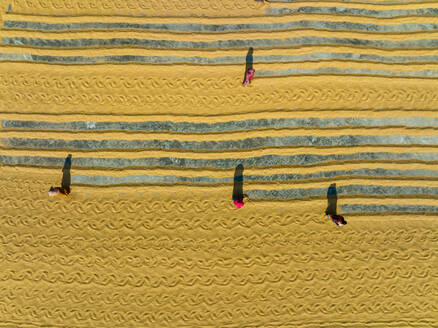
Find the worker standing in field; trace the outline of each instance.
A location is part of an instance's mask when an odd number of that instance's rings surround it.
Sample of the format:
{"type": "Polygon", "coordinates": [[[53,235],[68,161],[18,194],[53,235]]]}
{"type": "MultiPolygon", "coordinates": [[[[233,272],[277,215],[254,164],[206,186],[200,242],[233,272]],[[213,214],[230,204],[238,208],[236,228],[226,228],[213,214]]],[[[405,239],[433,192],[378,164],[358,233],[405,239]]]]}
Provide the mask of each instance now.
{"type": "Polygon", "coordinates": [[[52,196],[68,197],[69,193],[65,188],[59,187],[55,187],[51,186],[48,192],[49,196],[54,197],[52,196]]]}
{"type": "Polygon", "coordinates": [[[48,192],[49,196],[53,197],[54,196],[66,197],[70,194],[71,178],[70,170],[71,170],[72,159],[72,155],[70,154],[66,157],[62,171],[62,176],[61,187],[55,187],[51,186],[48,192]]]}
{"type": "Polygon", "coordinates": [[[254,50],[251,46],[248,50],[245,61],[246,62],[244,78],[243,82],[243,86],[245,86],[249,84],[254,78],[255,74],[255,70],[253,67],[253,54],[254,50]]]}
{"type": "Polygon", "coordinates": [[[232,198],[233,202],[237,209],[239,209],[244,206],[244,198],[248,198],[248,196],[247,195],[243,193],[243,174],[244,168],[242,164],[238,164],[235,169],[234,180],[233,191],[232,198]]]}
{"type": "Polygon", "coordinates": [[[244,200],[245,198],[249,198],[248,195],[244,194],[241,198],[233,198],[233,202],[237,209],[239,209],[245,205],[244,200]]]}
{"type": "Polygon", "coordinates": [[[246,71],[246,77],[244,83],[243,81],[243,86],[245,86],[249,84],[254,78],[255,74],[255,69],[251,68],[246,71]]]}
{"type": "Polygon", "coordinates": [[[336,225],[341,226],[346,225],[347,223],[344,218],[343,216],[335,214],[329,214],[327,215],[336,225]]]}
{"type": "Polygon", "coordinates": [[[341,226],[346,225],[347,223],[344,218],[343,216],[337,214],[337,192],[336,183],[332,183],[329,187],[327,191],[327,195],[328,205],[326,210],[325,213],[329,219],[331,219],[336,225],[341,226]]]}

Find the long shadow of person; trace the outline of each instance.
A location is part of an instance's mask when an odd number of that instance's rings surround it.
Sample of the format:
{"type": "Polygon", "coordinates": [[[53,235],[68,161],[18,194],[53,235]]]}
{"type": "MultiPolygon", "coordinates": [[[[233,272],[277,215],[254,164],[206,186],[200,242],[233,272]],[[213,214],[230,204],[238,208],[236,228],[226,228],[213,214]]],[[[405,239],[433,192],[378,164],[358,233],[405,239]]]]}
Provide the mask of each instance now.
{"type": "Polygon", "coordinates": [[[253,69],[253,47],[250,47],[246,56],[246,66],[244,74],[243,82],[245,82],[246,78],[246,75],[249,69],[253,69]]]}
{"type": "Polygon", "coordinates": [[[244,197],[247,197],[247,195],[243,193],[243,174],[244,168],[242,164],[240,164],[235,167],[234,181],[232,199],[237,208],[239,208],[243,206],[244,205],[243,201],[244,197]]]}
{"type": "Polygon", "coordinates": [[[70,191],[71,181],[71,174],[70,174],[72,159],[72,155],[70,154],[66,157],[62,171],[63,174],[62,177],[61,187],[65,189],[69,195],[70,191]]]}
{"type": "Polygon", "coordinates": [[[328,215],[336,215],[337,213],[337,196],[336,183],[334,183],[330,185],[327,191],[327,195],[328,205],[325,213],[328,215]]]}

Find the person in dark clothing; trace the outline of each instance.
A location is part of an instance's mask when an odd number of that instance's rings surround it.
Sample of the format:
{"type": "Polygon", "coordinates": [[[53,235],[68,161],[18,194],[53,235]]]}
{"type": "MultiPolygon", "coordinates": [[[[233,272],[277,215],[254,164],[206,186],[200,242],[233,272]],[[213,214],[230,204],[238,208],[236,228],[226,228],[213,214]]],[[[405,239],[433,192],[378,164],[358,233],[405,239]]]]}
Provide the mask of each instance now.
{"type": "Polygon", "coordinates": [[[335,214],[329,214],[327,215],[336,225],[341,226],[346,225],[347,223],[344,218],[343,216],[335,214]]]}
{"type": "Polygon", "coordinates": [[[49,196],[55,196],[66,197],[70,194],[69,193],[65,188],[61,187],[55,187],[51,186],[48,192],[49,196]]]}

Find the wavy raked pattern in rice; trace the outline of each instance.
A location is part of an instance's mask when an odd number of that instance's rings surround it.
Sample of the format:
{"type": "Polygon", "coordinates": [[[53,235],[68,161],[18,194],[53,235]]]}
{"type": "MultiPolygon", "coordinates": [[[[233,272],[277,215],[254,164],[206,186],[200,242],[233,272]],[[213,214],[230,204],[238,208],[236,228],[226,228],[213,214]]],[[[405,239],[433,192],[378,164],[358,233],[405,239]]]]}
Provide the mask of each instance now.
{"type": "Polygon", "coordinates": [[[438,5],[432,1],[385,0],[313,1],[149,0],[1,1],[0,60],[0,243],[0,326],[113,327],[415,327],[436,327],[438,323],[437,219],[438,207],[438,5]],[[72,194],[66,199],[48,199],[46,190],[61,181],[61,169],[68,153],[72,154],[72,194]],[[239,163],[244,165],[244,191],[251,198],[242,209],[235,209],[231,201],[234,169],[239,163]],[[326,218],[328,187],[335,185],[338,195],[333,206],[348,219],[346,227],[337,227],[326,218]],[[247,61],[251,59],[257,76],[248,87],[241,86],[247,61]]]}

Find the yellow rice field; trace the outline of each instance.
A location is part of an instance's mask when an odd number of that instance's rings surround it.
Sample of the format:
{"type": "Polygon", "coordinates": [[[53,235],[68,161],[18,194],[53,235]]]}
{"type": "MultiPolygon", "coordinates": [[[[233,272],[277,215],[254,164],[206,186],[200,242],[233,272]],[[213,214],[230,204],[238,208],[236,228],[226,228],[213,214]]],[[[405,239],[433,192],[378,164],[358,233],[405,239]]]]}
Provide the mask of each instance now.
{"type": "Polygon", "coordinates": [[[131,0],[1,0],[0,63],[0,327],[358,327],[438,327],[438,40],[438,4],[432,1],[374,0],[329,1],[131,0]],[[243,164],[243,191],[250,196],[242,209],[236,209],[232,202],[235,168],[243,164]],[[68,178],[71,182],[70,197],[48,197],[47,190],[68,178]],[[331,207],[349,223],[339,228],[325,214],[331,207]],[[255,78],[247,87],[241,86],[248,66],[256,69],[255,78]],[[65,163],[71,153],[71,167],[65,163]]]}

